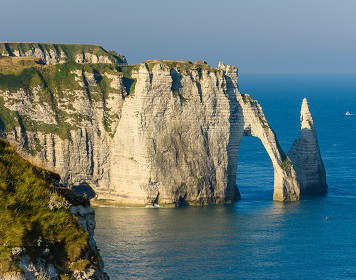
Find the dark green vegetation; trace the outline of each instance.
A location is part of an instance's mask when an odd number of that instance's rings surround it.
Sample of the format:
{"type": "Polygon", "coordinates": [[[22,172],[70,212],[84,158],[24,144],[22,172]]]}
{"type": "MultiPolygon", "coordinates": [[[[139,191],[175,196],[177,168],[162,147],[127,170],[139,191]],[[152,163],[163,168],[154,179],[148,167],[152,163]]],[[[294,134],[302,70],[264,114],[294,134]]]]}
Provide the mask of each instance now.
{"type": "Polygon", "coordinates": [[[121,55],[113,51],[107,51],[100,46],[83,44],[61,44],[39,43],[0,43],[0,54],[12,56],[16,53],[20,53],[20,55],[24,55],[27,52],[35,50],[33,49],[38,49],[42,51],[52,52],[56,53],[60,57],[62,53],[66,56],[65,60],[68,62],[74,62],[77,55],[88,53],[100,56],[108,57],[111,62],[116,63],[125,63],[125,58],[121,55]]]}
{"type": "Polygon", "coordinates": [[[123,66],[125,67],[121,67],[118,69],[122,72],[123,76],[123,82],[126,89],[127,94],[132,96],[135,90],[135,87],[137,79],[132,78],[132,71],[135,70],[137,71],[138,70],[138,66],[123,66]]]}
{"type": "Polygon", "coordinates": [[[17,247],[25,248],[32,261],[40,257],[53,265],[65,274],[70,274],[75,268],[82,269],[99,261],[98,253],[89,248],[88,233],[83,230],[79,224],[77,217],[70,213],[68,207],[57,208],[51,211],[49,206],[51,197],[66,205],[89,205],[88,200],[75,194],[69,190],[51,185],[48,180],[56,175],[34,166],[19,156],[4,140],[0,140],[0,274],[9,271],[21,270],[15,265],[16,257],[12,253],[12,248],[17,247]],[[45,249],[49,249],[49,254],[44,254],[45,249]]]}
{"type": "Polygon", "coordinates": [[[287,155],[284,161],[283,161],[281,165],[282,169],[287,170],[285,171],[291,172],[292,164],[292,163],[289,157],[287,155]]]}
{"type": "Polygon", "coordinates": [[[171,69],[175,69],[180,72],[190,71],[195,70],[199,71],[206,70],[210,72],[216,72],[220,71],[216,68],[214,68],[209,65],[205,62],[203,61],[199,61],[193,62],[186,60],[148,60],[144,62],[148,65],[149,70],[152,71],[152,69],[158,62],[162,62],[163,63],[171,69]]]}

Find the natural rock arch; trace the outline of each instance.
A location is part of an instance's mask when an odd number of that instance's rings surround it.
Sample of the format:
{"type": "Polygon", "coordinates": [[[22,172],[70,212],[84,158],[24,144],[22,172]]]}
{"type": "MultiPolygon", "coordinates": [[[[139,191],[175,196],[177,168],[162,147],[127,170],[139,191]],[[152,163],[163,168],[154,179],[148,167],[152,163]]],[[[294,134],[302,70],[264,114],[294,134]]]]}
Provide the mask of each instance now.
{"type": "Polygon", "coordinates": [[[264,115],[261,107],[256,100],[253,99],[247,94],[230,96],[230,104],[234,111],[231,115],[235,118],[231,120],[230,137],[230,142],[228,148],[229,159],[228,168],[228,189],[231,193],[234,188],[237,196],[240,197],[239,191],[236,185],[236,177],[238,154],[240,143],[243,136],[251,136],[259,138],[268,154],[272,162],[274,173],[274,188],[273,199],[279,201],[295,201],[300,199],[300,189],[295,170],[289,158],[282,149],[275,133],[268,123],[264,115]]]}
{"type": "MultiPolygon", "coordinates": [[[[258,103],[247,95],[241,95],[238,89],[238,71],[236,66],[220,64],[216,69],[204,63],[184,61],[148,61],[135,66],[129,66],[124,72],[120,67],[115,70],[96,69],[94,73],[75,67],[72,74],[64,79],[59,88],[55,87],[53,97],[59,108],[55,110],[45,102],[31,102],[47,96],[48,84],[42,82],[25,92],[21,86],[14,89],[4,81],[0,94],[5,103],[0,109],[10,117],[2,120],[7,131],[1,131],[8,140],[25,156],[33,162],[59,173],[64,183],[71,186],[86,182],[94,189],[100,203],[131,205],[144,205],[149,203],[178,204],[183,200],[192,205],[203,205],[235,201],[240,196],[236,183],[236,173],[239,144],[243,136],[255,136],[261,140],[272,161],[274,170],[274,199],[286,201],[299,199],[299,188],[294,169],[288,158],[280,147],[275,134],[268,124],[258,103]],[[102,88],[94,74],[111,79],[107,95],[102,93],[102,88]],[[24,128],[21,118],[29,118],[31,124],[24,128]],[[128,91],[125,74],[133,83],[128,91]],[[74,109],[66,107],[70,101],[74,109]],[[56,120],[63,118],[63,123],[56,120]]],[[[43,67],[44,78],[52,75],[51,66],[43,67]]],[[[21,85],[24,77],[20,75],[16,77],[21,85]]]]}

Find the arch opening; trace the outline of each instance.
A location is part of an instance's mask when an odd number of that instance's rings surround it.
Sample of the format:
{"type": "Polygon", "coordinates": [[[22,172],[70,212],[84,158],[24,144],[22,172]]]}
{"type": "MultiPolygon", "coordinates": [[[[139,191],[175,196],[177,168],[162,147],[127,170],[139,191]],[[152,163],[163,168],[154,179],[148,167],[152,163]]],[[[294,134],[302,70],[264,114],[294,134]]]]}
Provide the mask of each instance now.
{"type": "Polygon", "coordinates": [[[241,139],[238,156],[236,175],[236,183],[243,200],[271,200],[273,196],[274,174],[273,164],[267,152],[260,139],[256,137],[245,136],[241,139]]]}

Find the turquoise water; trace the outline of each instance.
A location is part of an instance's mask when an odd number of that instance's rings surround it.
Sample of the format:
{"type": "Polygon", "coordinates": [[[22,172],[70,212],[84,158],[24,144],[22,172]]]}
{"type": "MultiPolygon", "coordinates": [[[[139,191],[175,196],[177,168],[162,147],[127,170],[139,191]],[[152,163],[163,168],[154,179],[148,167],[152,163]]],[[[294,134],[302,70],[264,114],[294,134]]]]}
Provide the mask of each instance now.
{"type": "Polygon", "coordinates": [[[299,133],[299,115],[302,98],[307,97],[315,122],[323,159],[326,167],[329,191],[325,196],[305,197],[299,202],[285,204],[272,201],[273,187],[273,171],[271,162],[258,139],[249,136],[243,139],[240,151],[237,183],[243,198],[234,205],[176,209],[114,208],[96,208],[97,221],[96,238],[108,272],[112,279],[356,279],[356,116],[345,116],[346,110],[356,114],[356,75],[246,75],[240,74],[240,92],[248,92],[259,101],[270,124],[276,132],[283,147],[287,152],[299,133]]]}

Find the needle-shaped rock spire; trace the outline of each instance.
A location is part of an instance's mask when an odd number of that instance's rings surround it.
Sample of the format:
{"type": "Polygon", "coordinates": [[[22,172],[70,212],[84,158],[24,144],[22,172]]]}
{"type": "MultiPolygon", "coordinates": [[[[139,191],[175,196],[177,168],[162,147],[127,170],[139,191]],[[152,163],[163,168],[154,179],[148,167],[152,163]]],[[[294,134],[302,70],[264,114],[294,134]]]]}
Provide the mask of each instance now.
{"type": "Polygon", "coordinates": [[[299,139],[294,142],[289,152],[289,156],[295,168],[300,185],[301,190],[301,194],[316,193],[322,193],[326,192],[328,187],[326,181],[326,171],[321,156],[316,133],[312,116],[309,107],[307,99],[305,97],[302,103],[300,121],[301,119],[301,129],[299,139]]]}

